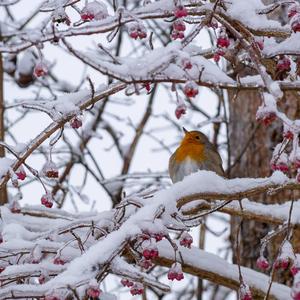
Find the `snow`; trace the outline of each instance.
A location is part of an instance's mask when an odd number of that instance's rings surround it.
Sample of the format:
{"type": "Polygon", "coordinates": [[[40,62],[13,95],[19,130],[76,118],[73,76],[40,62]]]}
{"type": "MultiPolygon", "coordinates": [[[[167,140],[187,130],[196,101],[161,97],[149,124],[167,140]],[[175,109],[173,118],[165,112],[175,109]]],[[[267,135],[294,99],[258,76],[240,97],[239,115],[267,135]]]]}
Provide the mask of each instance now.
{"type": "Polygon", "coordinates": [[[228,7],[227,14],[233,18],[254,29],[259,29],[264,28],[269,29],[288,28],[288,26],[283,26],[277,21],[268,18],[266,14],[258,14],[257,12],[265,7],[261,0],[250,0],[244,1],[238,0],[234,0],[229,2],[227,6],[228,7]]]}
{"type": "MultiPolygon", "coordinates": [[[[215,255],[193,247],[191,249],[187,249],[178,245],[178,246],[183,258],[184,266],[188,266],[202,270],[204,273],[211,272],[225,278],[229,278],[236,282],[236,285],[239,285],[239,279],[238,266],[234,264],[229,263],[225,260],[215,255]]],[[[269,276],[242,266],[241,270],[245,283],[254,288],[265,293],[267,292],[269,284],[269,276]]],[[[280,284],[274,282],[271,289],[271,294],[276,295],[276,299],[282,300],[286,300],[290,299],[290,288],[284,285],[280,284]]],[[[167,241],[163,240],[158,243],[158,246],[160,255],[169,259],[174,260],[174,250],[167,241]]]]}
{"type": "MultiPolygon", "coordinates": [[[[200,171],[187,177],[181,182],[174,184],[171,188],[158,192],[150,199],[144,199],[144,206],[131,215],[118,229],[109,233],[105,238],[100,240],[89,248],[81,256],[75,257],[81,253],[72,250],[72,246],[65,247],[63,256],[66,255],[69,259],[74,258],[59,275],[39,287],[33,287],[37,291],[45,291],[51,288],[58,288],[69,284],[75,285],[80,281],[90,280],[94,273],[93,268],[98,265],[102,266],[124,247],[129,239],[141,233],[142,228],[144,228],[162,230],[162,222],[152,223],[159,209],[164,208],[162,219],[165,225],[170,219],[167,217],[177,212],[176,203],[183,196],[195,193],[221,193],[228,194],[272,184],[282,185],[290,181],[282,172],[275,172],[270,178],[259,178],[255,179],[241,178],[227,180],[210,171],[200,171]],[[77,274],[81,274],[80,278],[77,274]]],[[[191,250],[188,255],[188,261],[194,264],[207,263],[207,269],[220,273],[220,266],[216,264],[221,261],[224,267],[224,262],[221,258],[213,257],[214,264],[203,253],[204,259],[203,261],[191,250]]],[[[16,226],[13,224],[4,225],[4,233],[6,231],[10,238],[16,237],[28,240],[33,239],[35,234],[23,229],[21,225],[16,226]],[[13,228],[16,229],[14,233],[13,228]]],[[[266,289],[262,282],[266,282],[266,276],[250,270],[245,270],[248,284],[252,284],[259,289],[266,289]]],[[[12,286],[4,288],[0,291],[0,297],[13,288],[17,291],[24,290],[22,291],[30,290],[33,286],[25,284],[21,286],[12,286]]],[[[234,278],[237,274],[236,266],[229,265],[223,268],[224,276],[228,276],[234,278]]],[[[104,218],[109,218],[109,212],[94,215],[97,226],[101,226],[99,221],[103,222],[104,218]]],[[[281,295],[285,295],[290,289],[275,284],[273,288],[281,295]]],[[[164,252],[167,245],[162,248],[162,254],[168,257],[171,251],[164,252]]],[[[73,227],[74,225],[83,220],[77,220],[71,223],[73,227]]],[[[57,232],[57,228],[52,228],[52,232],[57,232]]],[[[22,244],[24,240],[21,240],[15,244],[22,244]]],[[[106,225],[109,219],[103,223],[106,225]]],[[[173,219],[172,224],[177,223],[173,219]]],[[[7,210],[5,214],[10,214],[7,210]]]]}
{"type": "Polygon", "coordinates": [[[12,164],[13,166],[14,160],[4,157],[2,158],[0,158],[0,177],[4,176],[10,171],[12,164]]]}

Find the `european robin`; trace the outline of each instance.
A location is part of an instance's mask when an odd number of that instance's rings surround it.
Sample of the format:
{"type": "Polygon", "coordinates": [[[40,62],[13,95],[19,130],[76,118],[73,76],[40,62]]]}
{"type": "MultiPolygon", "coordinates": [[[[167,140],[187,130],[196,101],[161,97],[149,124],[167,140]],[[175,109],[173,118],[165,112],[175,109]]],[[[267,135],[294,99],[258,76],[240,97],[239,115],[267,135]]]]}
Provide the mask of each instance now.
{"type": "Polygon", "coordinates": [[[222,165],[222,160],[216,148],[208,139],[204,134],[199,131],[188,131],[184,128],[183,128],[185,135],[180,144],[180,145],[172,155],[169,160],[169,173],[173,183],[183,180],[184,177],[199,170],[204,170],[213,171],[221,176],[225,176],[225,174],[222,165]]]}

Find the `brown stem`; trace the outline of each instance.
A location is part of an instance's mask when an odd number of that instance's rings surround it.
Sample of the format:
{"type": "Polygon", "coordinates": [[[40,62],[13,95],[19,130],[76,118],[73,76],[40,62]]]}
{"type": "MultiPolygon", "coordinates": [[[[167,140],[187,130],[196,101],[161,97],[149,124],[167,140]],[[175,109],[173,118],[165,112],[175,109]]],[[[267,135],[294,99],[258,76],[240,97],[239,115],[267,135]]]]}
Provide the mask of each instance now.
{"type": "MultiPolygon", "coordinates": [[[[5,130],[4,121],[4,78],[3,59],[1,52],[0,54],[0,141],[4,141],[5,130]]],[[[6,187],[0,190],[0,205],[3,205],[8,202],[7,192],[7,188],[6,187]]],[[[2,146],[0,146],[0,157],[4,157],[5,155],[5,148],[2,146]]],[[[1,37],[0,35],[0,39],[1,41],[1,37]]]]}

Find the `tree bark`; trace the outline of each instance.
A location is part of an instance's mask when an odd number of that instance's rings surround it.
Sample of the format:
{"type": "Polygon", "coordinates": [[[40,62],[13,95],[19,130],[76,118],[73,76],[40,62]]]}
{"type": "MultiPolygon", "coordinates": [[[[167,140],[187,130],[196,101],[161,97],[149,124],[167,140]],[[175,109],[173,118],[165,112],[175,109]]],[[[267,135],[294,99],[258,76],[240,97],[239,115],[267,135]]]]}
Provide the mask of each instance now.
{"type": "MultiPolygon", "coordinates": [[[[3,59],[1,52],[0,54],[0,141],[4,141],[5,132],[4,119],[4,78],[3,59]]],[[[2,205],[8,202],[7,192],[6,185],[4,188],[0,189],[0,205],[2,205]]],[[[4,157],[5,155],[5,148],[0,146],[0,157],[4,157]]],[[[1,37],[0,35],[0,39],[1,41],[1,37]]]]}

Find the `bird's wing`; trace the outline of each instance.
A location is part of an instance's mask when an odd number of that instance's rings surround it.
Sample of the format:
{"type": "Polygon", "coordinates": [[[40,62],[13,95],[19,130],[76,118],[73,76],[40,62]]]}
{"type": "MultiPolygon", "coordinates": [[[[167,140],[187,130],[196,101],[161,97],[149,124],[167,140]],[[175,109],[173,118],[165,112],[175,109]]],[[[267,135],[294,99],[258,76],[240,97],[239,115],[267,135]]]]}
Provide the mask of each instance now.
{"type": "Polygon", "coordinates": [[[176,157],[176,150],[171,156],[169,160],[169,164],[168,168],[170,177],[173,183],[177,182],[178,180],[176,178],[176,174],[178,170],[178,168],[176,164],[175,155],[176,157]]]}
{"type": "Polygon", "coordinates": [[[216,148],[214,145],[210,143],[211,144],[206,145],[205,150],[205,164],[207,169],[215,172],[219,175],[224,177],[225,175],[225,173],[222,165],[222,161],[221,157],[216,148]]]}

